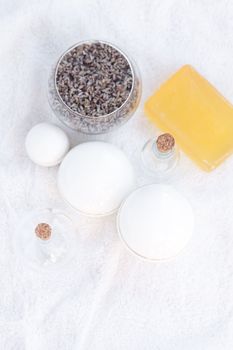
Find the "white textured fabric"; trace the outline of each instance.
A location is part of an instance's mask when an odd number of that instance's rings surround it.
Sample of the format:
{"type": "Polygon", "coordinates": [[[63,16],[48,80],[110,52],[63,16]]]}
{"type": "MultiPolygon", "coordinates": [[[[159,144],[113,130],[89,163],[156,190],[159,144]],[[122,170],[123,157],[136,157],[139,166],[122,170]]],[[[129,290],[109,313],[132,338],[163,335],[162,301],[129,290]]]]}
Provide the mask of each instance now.
{"type": "Polygon", "coordinates": [[[0,111],[0,223],[0,350],[7,350],[169,350],[232,350],[233,346],[233,170],[233,156],[215,171],[209,174],[202,172],[183,155],[176,173],[170,182],[190,200],[196,216],[196,226],[193,238],[184,253],[172,261],[159,264],[144,262],[129,254],[118,238],[115,225],[115,216],[104,219],[88,219],[72,213],[78,229],[78,241],[77,256],[69,266],[53,275],[36,273],[21,263],[13,249],[14,233],[21,234],[17,229],[19,219],[27,210],[52,206],[68,211],[58,194],[56,186],[57,167],[50,169],[37,167],[27,158],[24,148],[25,135],[32,125],[45,120],[53,121],[60,125],[49,108],[46,95],[47,79],[50,67],[64,50],[76,42],[90,38],[101,38],[117,44],[136,61],[140,69],[143,82],[143,92],[141,105],[131,121],[112,134],[92,138],[68,131],[74,145],[86,139],[97,139],[110,141],[122,148],[131,159],[137,172],[139,185],[150,182],[140,169],[140,150],[144,142],[154,134],[154,128],[143,115],[143,102],[169,75],[185,63],[190,63],[205,76],[229,99],[233,102],[233,2],[225,0],[91,0],[68,0],[22,1],[0,0],[0,94],[1,98],[0,111]]]}

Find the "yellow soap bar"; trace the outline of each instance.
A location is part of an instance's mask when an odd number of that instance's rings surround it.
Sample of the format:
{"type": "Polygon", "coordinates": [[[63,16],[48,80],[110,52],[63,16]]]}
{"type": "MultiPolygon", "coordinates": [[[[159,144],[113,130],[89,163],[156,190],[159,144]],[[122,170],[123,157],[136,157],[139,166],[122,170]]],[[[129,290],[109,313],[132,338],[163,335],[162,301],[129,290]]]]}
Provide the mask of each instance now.
{"type": "Polygon", "coordinates": [[[207,171],[211,171],[216,167],[228,156],[233,152],[233,106],[204,78],[190,65],[185,65],[178,71],[155,92],[145,103],[145,112],[149,119],[157,125],[162,130],[171,133],[175,138],[177,143],[185,153],[203,169],[207,171]]]}

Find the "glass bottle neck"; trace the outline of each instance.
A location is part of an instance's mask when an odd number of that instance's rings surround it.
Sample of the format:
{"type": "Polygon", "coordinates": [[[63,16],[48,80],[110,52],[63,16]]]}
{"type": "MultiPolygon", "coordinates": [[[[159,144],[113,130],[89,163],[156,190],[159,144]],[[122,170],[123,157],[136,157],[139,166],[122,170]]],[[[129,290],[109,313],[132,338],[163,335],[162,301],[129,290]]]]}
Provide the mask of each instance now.
{"type": "Polygon", "coordinates": [[[152,151],[154,155],[158,158],[163,159],[167,159],[173,156],[174,154],[174,148],[173,148],[170,150],[166,152],[162,152],[158,150],[157,146],[156,141],[153,141],[152,146],[152,151]]]}
{"type": "Polygon", "coordinates": [[[41,239],[38,237],[36,237],[36,239],[39,245],[44,246],[51,244],[53,240],[52,236],[53,237],[52,235],[49,239],[45,240],[41,239]]]}

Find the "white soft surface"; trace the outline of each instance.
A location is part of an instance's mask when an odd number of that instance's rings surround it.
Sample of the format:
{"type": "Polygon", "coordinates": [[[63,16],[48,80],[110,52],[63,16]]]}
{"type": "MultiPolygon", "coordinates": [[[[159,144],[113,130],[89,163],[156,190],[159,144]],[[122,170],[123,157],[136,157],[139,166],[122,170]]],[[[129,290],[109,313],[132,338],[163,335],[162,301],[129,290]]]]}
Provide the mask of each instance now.
{"type": "MultiPolygon", "coordinates": [[[[25,134],[35,123],[42,121],[54,121],[59,125],[49,108],[46,95],[47,78],[50,66],[65,49],[81,39],[99,38],[111,41],[127,51],[139,65],[143,81],[143,91],[142,102],[134,118],[127,124],[114,133],[96,138],[112,142],[122,148],[131,159],[138,175],[138,185],[150,182],[141,172],[139,152],[143,144],[155,131],[143,115],[142,107],[146,97],[173,72],[186,62],[192,64],[204,75],[229,99],[233,102],[233,38],[233,2],[225,0],[70,0],[20,0],[1,0],[0,5],[0,90],[1,94],[0,159],[0,202],[1,237],[0,252],[1,283],[0,288],[0,350],[126,350],[233,350],[233,340],[233,156],[212,174],[202,173],[183,155],[177,172],[170,182],[191,201],[196,217],[196,227],[194,236],[185,252],[173,261],[159,264],[147,263],[130,254],[118,239],[114,217],[96,220],[73,214],[78,230],[78,246],[76,259],[65,269],[53,275],[36,273],[20,263],[13,249],[14,233],[21,234],[17,231],[18,221],[27,210],[49,206],[62,208],[68,211],[58,194],[55,181],[57,170],[37,167],[27,158],[24,148],[25,134]]],[[[90,138],[69,131],[73,145],[90,138]]]]}

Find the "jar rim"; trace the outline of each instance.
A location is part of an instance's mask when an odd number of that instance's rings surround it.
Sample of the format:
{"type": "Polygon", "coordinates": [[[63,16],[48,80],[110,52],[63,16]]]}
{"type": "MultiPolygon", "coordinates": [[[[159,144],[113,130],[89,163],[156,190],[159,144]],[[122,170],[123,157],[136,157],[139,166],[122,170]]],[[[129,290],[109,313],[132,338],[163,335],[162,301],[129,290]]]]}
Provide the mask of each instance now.
{"type": "Polygon", "coordinates": [[[91,119],[95,118],[99,120],[99,119],[103,119],[110,116],[115,114],[122,109],[127,104],[131,97],[135,86],[135,75],[134,68],[128,56],[120,49],[114,44],[114,45],[109,42],[102,40],[92,39],[88,39],[90,40],[84,40],[77,43],[68,48],[65,52],[61,55],[56,64],[54,75],[54,86],[59,99],[62,104],[73,114],[80,117],[85,118],[91,119]],[[60,94],[57,87],[56,80],[58,68],[65,55],[77,47],[86,44],[92,44],[94,43],[98,43],[105,44],[111,47],[119,52],[126,60],[130,67],[132,74],[132,84],[131,89],[127,98],[120,107],[119,107],[110,113],[104,115],[96,116],[91,116],[82,114],[73,110],[65,103],[60,94]]]}

